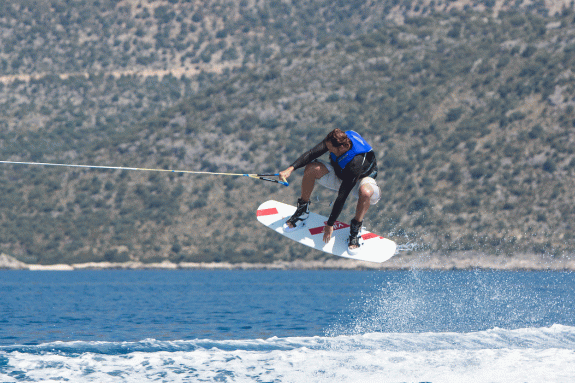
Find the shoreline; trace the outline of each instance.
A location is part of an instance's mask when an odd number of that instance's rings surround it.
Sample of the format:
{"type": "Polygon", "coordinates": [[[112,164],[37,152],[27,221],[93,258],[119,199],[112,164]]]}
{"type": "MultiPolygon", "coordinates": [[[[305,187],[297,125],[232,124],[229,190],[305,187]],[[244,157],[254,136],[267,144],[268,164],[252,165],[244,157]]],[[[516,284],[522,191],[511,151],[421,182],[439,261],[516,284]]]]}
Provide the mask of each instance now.
{"type": "Polygon", "coordinates": [[[147,263],[134,261],[121,263],[103,262],[94,262],[71,264],[58,264],[50,265],[26,264],[6,254],[0,254],[0,269],[15,270],[48,271],[99,270],[151,270],[155,269],[168,270],[383,270],[479,270],[536,271],[575,271],[575,258],[555,258],[548,256],[534,255],[498,256],[473,253],[466,253],[450,254],[449,256],[425,253],[423,254],[397,255],[388,261],[380,264],[343,258],[328,258],[316,260],[275,261],[271,263],[241,263],[219,262],[201,263],[187,262],[175,263],[168,261],[156,263],[147,263]]]}

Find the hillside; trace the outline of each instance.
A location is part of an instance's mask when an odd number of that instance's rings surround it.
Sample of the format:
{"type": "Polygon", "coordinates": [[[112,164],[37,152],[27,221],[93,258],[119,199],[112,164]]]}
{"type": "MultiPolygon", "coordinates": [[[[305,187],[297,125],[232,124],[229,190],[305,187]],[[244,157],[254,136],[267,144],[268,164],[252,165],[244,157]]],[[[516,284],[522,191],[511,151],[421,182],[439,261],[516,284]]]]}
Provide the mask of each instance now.
{"type": "MultiPolygon", "coordinates": [[[[206,1],[201,5],[184,1],[78,1],[68,7],[64,1],[21,1],[1,5],[0,27],[3,42],[0,52],[0,159],[227,172],[273,172],[281,170],[335,127],[358,130],[371,141],[378,155],[383,198],[376,210],[369,211],[366,225],[403,243],[447,256],[455,250],[514,256],[536,253],[568,258],[575,248],[573,235],[575,91],[572,68],[575,60],[575,13],[565,8],[555,15],[543,4],[484,2],[419,3],[371,2],[296,2],[206,1]]],[[[289,188],[244,178],[2,165],[0,172],[0,250],[28,263],[105,261],[250,262],[321,258],[324,254],[289,245],[279,237],[261,234],[253,210],[268,197],[294,203],[299,191],[300,171],[289,188]]],[[[320,191],[314,209],[329,213],[330,194],[320,191]]],[[[349,219],[352,210],[349,205],[342,218],[349,219]]]]}

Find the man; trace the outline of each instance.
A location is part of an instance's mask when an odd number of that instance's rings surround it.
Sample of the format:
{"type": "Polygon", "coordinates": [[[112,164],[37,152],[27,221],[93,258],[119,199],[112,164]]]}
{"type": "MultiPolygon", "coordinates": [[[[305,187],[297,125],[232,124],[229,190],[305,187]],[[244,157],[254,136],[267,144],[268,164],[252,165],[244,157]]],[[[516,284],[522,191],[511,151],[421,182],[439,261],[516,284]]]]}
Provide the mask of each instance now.
{"type": "Polygon", "coordinates": [[[348,253],[355,254],[360,250],[359,235],[364,217],[370,205],[378,202],[380,198],[380,190],[375,180],[377,173],[377,165],[375,155],[370,145],[357,133],[353,131],[344,132],[339,129],[335,129],[328,134],[324,140],[298,158],[293,164],[279,174],[281,179],[286,180],[294,170],[306,166],[302,181],[301,196],[298,200],[297,210],[286,222],[284,229],[288,231],[297,229],[299,224],[309,216],[309,210],[310,198],[316,182],[327,188],[339,191],[328,220],[323,230],[323,240],[327,243],[331,238],[334,224],[340,214],[349,195],[353,190],[358,199],[355,216],[351,221],[348,248],[348,253]],[[330,151],[330,163],[316,159],[330,151]]]}

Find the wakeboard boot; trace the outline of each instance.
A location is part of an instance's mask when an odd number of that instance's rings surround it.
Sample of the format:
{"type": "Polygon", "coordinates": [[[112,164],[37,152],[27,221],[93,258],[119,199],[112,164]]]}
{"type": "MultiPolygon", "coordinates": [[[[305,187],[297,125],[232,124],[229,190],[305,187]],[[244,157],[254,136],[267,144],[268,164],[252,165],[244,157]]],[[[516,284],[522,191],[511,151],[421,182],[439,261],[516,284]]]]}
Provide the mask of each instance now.
{"type": "Polygon", "coordinates": [[[362,222],[357,221],[354,217],[351,222],[350,229],[350,235],[348,241],[348,248],[347,252],[352,255],[356,255],[360,250],[360,238],[359,233],[362,227],[362,222]],[[354,246],[353,248],[350,246],[354,246]]]}
{"type": "Polygon", "coordinates": [[[307,202],[300,198],[299,197],[296,210],[292,216],[286,220],[286,223],[284,223],[283,228],[285,232],[288,232],[299,229],[303,224],[304,221],[308,218],[310,213],[309,208],[310,203],[308,200],[307,202]],[[290,223],[292,227],[288,226],[290,223]]]}

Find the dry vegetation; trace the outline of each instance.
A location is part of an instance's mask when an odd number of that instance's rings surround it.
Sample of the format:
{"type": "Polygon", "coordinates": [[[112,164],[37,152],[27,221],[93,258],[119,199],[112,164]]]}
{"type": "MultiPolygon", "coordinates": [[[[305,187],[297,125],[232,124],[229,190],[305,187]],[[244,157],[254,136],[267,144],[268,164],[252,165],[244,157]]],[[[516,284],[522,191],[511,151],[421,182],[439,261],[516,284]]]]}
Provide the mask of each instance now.
{"type": "MultiPolygon", "coordinates": [[[[573,253],[575,142],[575,16],[569,4],[559,10],[543,2],[436,2],[208,1],[19,1],[0,4],[0,155],[2,159],[212,171],[265,172],[281,170],[334,127],[357,130],[368,137],[377,151],[384,199],[366,222],[372,229],[431,252],[471,251],[514,256],[526,253],[568,257],[573,253]]],[[[244,178],[32,167],[2,165],[0,172],[0,243],[3,251],[29,263],[46,263],[129,260],[191,262],[205,261],[264,262],[324,256],[259,232],[253,213],[258,204],[268,198],[294,202],[299,189],[297,176],[289,189],[244,178]]],[[[329,194],[320,193],[323,202],[314,204],[318,212],[329,212],[329,194]]]]}

